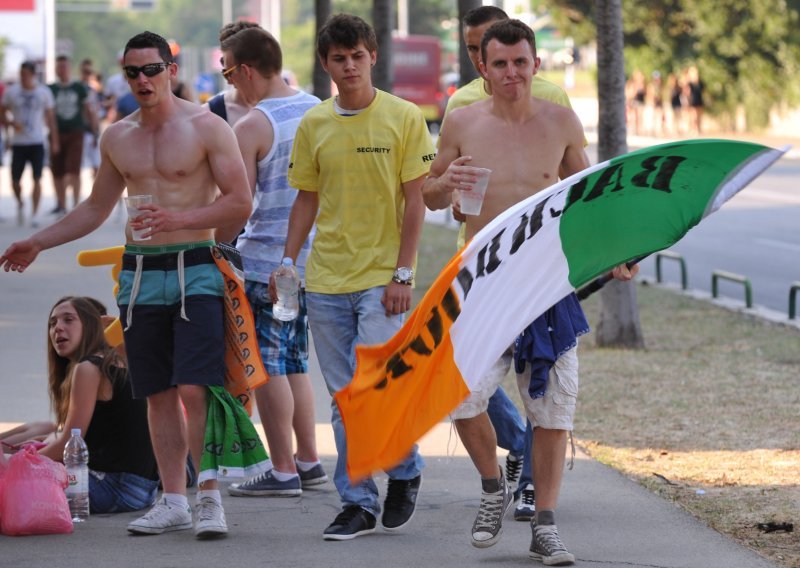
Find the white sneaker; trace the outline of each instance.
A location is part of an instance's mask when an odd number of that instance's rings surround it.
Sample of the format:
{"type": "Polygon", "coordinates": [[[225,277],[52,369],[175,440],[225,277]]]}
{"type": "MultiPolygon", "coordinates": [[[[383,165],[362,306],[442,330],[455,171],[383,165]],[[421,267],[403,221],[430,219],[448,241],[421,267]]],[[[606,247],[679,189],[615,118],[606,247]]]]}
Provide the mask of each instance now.
{"type": "Polygon", "coordinates": [[[225,515],[222,505],[210,497],[203,497],[194,509],[194,529],[195,535],[199,538],[208,538],[217,536],[227,534],[228,530],[225,515]]]}
{"type": "Polygon", "coordinates": [[[176,506],[172,506],[167,503],[166,499],[163,498],[152,507],[148,513],[136,520],[128,524],[127,529],[130,533],[151,535],[156,534],[161,534],[165,532],[189,529],[192,527],[192,517],[191,512],[188,506],[184,509],[176,506]]]}

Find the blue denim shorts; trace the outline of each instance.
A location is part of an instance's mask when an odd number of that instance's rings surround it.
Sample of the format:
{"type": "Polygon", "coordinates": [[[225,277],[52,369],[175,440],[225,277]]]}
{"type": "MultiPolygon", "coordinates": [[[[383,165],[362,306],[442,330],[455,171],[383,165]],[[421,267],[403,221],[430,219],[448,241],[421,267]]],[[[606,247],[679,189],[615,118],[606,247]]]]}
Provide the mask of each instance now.
{"type": "Polygon", "coordinates": [[[158,480],[152,480],[130,473],[119,472],[107,473],[90,470],[89,475],[90,514],[118,513],[134,511],[150,507],[155,501],[158,490],[158,480]]]}
{"type": "Polygon", "coordinates": [[[299,293],[299,314],[295,320],[286,322],[279,320],[273,316],[272,305],[268,290],[268,285],[260,282],[247,280],[245,284],[246,293],[252,310],[261,356],[269,376],[282,376],[307,373],[308,369],[308,323],[305,293],[302,287],[299,293]]]}

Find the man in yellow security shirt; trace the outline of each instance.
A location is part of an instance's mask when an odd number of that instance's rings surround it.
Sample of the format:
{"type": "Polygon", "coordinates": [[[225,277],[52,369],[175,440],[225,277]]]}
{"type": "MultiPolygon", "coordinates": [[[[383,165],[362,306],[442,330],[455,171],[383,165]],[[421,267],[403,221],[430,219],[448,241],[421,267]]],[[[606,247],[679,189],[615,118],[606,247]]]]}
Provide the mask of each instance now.
{"type": "MultiPolygon", "coordinates": [[[[306,268],[306,299],[309,324],[325,381],[332,394],[348,385],[355,372],[355,345],[386,343],[401,327],[405,312],[410,309],[413,269],[425,211],[421,188],[435,155],[422,113],[415,105],[372,87],[371,70],[377,59],[377,43],[374,30],[360,18],[340,13],[328,20],[318,34],[317,51],[322,64],[338,88],[338,95],[306,111],[296,133],[288,174],[289,184],[300,190],[291,211],[284,256],[296,259],[315,220],[316,234],[306,268]]],[[[375,531],[377,515],[381,512],[376,484],[370,477],[351,486],[346,470],[347,450],[344,428],[338,406],[333,403],[332,420],[338,456],[334,480],[344,508],[322,534],[325,540],[349,540],[375,531]]],[[[413,517],[424,463],[416,448],[399,465],[388,471],[389,479],[381,523],[385,531],[400,531],[413,517]]]]}

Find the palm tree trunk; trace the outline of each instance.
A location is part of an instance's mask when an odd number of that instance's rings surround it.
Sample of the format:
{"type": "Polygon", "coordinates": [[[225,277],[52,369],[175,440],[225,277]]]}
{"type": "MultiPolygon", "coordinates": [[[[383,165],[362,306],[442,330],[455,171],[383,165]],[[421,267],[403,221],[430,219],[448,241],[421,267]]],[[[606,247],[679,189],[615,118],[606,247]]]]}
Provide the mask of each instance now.
{"type": "MultiPolygon", "coordinates": [[[[599,113],[598,136],[598,158],[601,162],[627,152],[624,85],[625,85],[622,18],[622,0],[597,0],[596,5],[597,22],[598,91],[599,113]]],[[[600,291],[600,314],[595,333],[597,346],[635,348],[644,348],[644,343],[638,310],[635,282],[612,281],[600,291]]]]}
{"type": "Polygon", "coordinates": [[[372,71],[373,85],[377,88],[391,93],[393,84],[393,64],[392,31],[394,27],[394,0],[373,0],[373,24],[377,38],[378,48],[378,54],[377,61],[372,71]]]}
{"type": "MultiPolygon", "coordinates": [[[[331,94],[331,82],[330,78],[323,68],[318,56],[317,55],[315,46],[314,51],[313,86],[313,94],[322,100],[330,98],[331,94]]],[[[318,33],[320,29],[330,16],[332,11],[331,4],[331,0],[315,0],[315,10],[316,32],[318,33]]]]}

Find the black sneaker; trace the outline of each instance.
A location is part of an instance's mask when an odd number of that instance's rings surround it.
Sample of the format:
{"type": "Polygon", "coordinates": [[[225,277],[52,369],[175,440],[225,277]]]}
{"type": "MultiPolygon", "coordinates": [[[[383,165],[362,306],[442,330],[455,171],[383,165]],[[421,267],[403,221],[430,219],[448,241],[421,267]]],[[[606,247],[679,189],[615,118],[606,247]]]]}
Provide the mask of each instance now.
{"type": "Polygon", "coordinates": [[[386,499],[384,502],[384,510],[381,521],[383,528],[388,531],[393,531],[400,530],[410,522],[414,515],[416,506],[416,500],[421,484],[421,475],[409,480],[405,480],[389,479],[386,499]]]}
{"type": "Polygon", "coordinates": [[[350,540],[362,535],[371,533],[375,531],[376,523],[376,519],[374,515],[362,508],[356,505],[350,505],[337,515],[334,521],[325,530],[323,534],[323,540],[350,540]]]}
{"type": "Polygon", "coordinates": [[[522,489],[520,500],[514,511],[514,519],[517,521],[529,521],[533,519],[535,515],[535,495],[534,486],[529,483],[522,489]]]}

